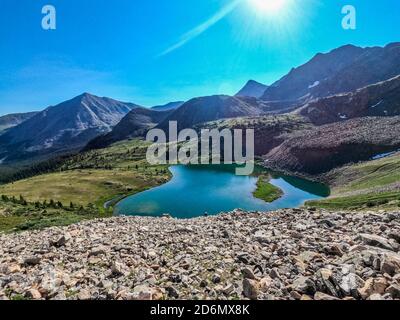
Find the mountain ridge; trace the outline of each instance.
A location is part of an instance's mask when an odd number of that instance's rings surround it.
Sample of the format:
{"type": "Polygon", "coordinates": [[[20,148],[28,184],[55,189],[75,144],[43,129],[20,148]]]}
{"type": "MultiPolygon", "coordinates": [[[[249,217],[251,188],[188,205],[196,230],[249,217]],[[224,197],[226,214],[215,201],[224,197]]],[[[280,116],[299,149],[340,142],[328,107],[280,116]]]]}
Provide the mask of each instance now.
{"type": "Polygon", "coordinates": [[[178,101],[174,102],[170,102],[166,104],[162,105],[155,106],[151,108],[152,110],[161,111],[165,111],[174,110],[178,108],[184,104],[186,102],[182,101],[178,101]]]}
{"type": "Polygon", "coordinates": [[[18,113],[9,114],[2,116],[0,116],[0,134],[4,131],[11,128],[16,126],[29,119],[38,113],[39,112],[32,111],[34,112],[18,113]]]}
{"type": "Polygon", "coordinates": [[[38,113],[28,120],[9,130],[4,134],[0,136],[0,158],[5,158],[9,161],[20,160],[20,158],[27,158],[60,152],[62,153],[82,148],[89,141],[100,134],[108,132],[131,110],[140,106],[130,103],[126,103],[105,97],[101,98],[88,93],[84,93],[78,96],[54,106],[51,106],[38,113]]]}
{"type": "Polygon", "coordinates": [[[308,100],[345,92],[353,91],[371,84],[386,80],[400,74],[400,42],[394,42],[382,47],[369,47],[363,48],[352,45],[347,45],[334,49],[327,53],[318,53],[310,60],[301,66],[294,68],[286,75],[266,89],[264,94],[261,99],[267,101],[304,99],[308,100]]]}

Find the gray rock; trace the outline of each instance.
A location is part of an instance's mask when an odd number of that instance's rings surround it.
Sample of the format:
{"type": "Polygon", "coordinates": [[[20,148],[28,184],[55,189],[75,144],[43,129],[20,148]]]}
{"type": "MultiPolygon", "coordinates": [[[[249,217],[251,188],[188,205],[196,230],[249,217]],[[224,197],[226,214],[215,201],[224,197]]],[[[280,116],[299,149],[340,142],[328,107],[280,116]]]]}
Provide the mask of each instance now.
{"type": "Polygon", "coordinates": [[[301,277],[296,278],[293,283],[293,289],[298,292],[304,294],[308,294],[313,295],[316,291],[316,286],[314,282],[309,278],[303,276],[299,276],[301,277]]]}
{"type": "Polygon", "coordinates": [[[361,233],[360,238],[366,245],[368,245],[384,249],[389,250],[394,250],[392,246],[389,242],[388,239],[378,236],[370,234],[362,234],[361,233]]]}
{"type": "Polygon", "coordinates": [[[242,268],[242,273],[245,279],[249,279],[254,280],[256,279],[256,277],[253,272],[250,268],[244,268],[243,270],[242,268]]]}
{"type": "Polygon", "coordinates": [[[394,283],[396,284],[393,284],[389,287],[386,289],[386,293],[390,294],[390,296],[394,299],[400,299],[400,284],[394,283]]]}
{"type": "Polygon", "coordinates": [[[32,266],[37,265],[39,264],[41,260],[40,257],[34,256],[29,256],[25,258],[23,262],[25,264],[23,265],[28,265],[32,266]]]}
{"type": "Polygon", "coordinates": [[[173,286],[169,286],[165,288],[167,289],[166,290],[169,296],[170,297],[176,299],[178,299],[180,295],[179,291],[174,287],[173,286]]]}
{"type": "Polygon", "coordinates": [[[252,300],[257,300],[259,293],[260,293],[259,288],[259,283],[255,280],[248,279],[244,279],[243,284],[243,292],[245,297],[252,300]]]}

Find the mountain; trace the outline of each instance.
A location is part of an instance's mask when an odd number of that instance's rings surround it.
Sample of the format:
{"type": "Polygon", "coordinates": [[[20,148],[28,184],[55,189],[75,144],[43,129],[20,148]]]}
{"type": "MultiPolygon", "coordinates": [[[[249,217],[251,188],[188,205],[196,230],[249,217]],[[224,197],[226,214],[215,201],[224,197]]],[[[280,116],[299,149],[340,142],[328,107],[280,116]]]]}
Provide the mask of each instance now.
{"type": "Polygon", "coordinates": [[[309,175],[316,175],[324,173],[346,164],[369,160],[379,155],[394,151],[400,149],[400,116],[393,117],[367,117],[347,120],[347,121],[330,124],[298,132],[293,134],[280,145],[272,150],[265,156],[266,164],[268,167],[278,170],[309,175]]]}
{"type": "Polygon", "coordinates": [[[0,136],[0,157],[4,163],[27,159],[36,157],[70,152],[81,148],[98,135],[109,132],[127,113],[138,106],[130,103],[124,103],[108,98],[102,98],[86,93],[55,106],[50,107],[17,126],[10,129],[4,134],[0,136]]]}
{"type": "Polygon", "coordinates": [[[222,95],[195,98],[185,103],[178,109],[172,112],[158,127],[167,131],[169,126],[169,121],[177,121],[179,130],[193,127],[199,124],[217,120],[230,118],[259,116],[265,113],[259,104],[258,104],[256,99],[243,99],[238,97],[234,97],[222,95]]]}
{"type": "Polygon", "coordinates": [[[176,101],[178,102],[171,102],[164,105],[156,106],[155,106],[150,109],[157,111],[165,111],[174,110],[178,108],[184,104],[186,102],[180,101],[176,101]]]}
{"type": "Polygon", "coordinates": [[[234,96],[240,97],[244,97],[249,96],[247,97],[261,98],[265,92],[268,87],[269,86],[260,83],[253,80],[251,80],[247,82],[247,84],[234,96]]]}
{"type": "Polygon", "coordinates": [[[329,97],[318,99],[307,104],[296,112],[307,118],[315,125],[321,125],[335,122],[344,121],[354,118],[370,116],[393,116],[400,115],[400,76],[359,89],[353,92],[331,96],[329,97]]]}
{"type": "Polygon", "coordinates": [[[27,113],[23,113],[11,114],[3,116],[0,117],[0,134],[5,130],[16,126],[29,119],[38,113],[36,112],[29,112],[27,113]]]}
{"type": "Polygon", "coordinates": [[[391,43],[384,47],[370,47],[364,48],[348,45],[338,48],[326,54],[319,53],[307,63],[297,68],[291,70],[290,73],[266,89],[264,95],[260,98],[266,101],[287,100],[308,99],[306,100],[342,93],[349,92],[372,84],[392,78],[400,74],[400,43],[391,43]]]}
{"type": "Polygon", "coordinates": [[[115,127],[112,131],[107,134],[98,137],[89,142],[85,149],[86,150],[104,148],[115,142],[129,139],[137,137],[141,137],[145,136],[148,130],[155,127],[169,115],[171,114],[172,110],[160,111],[144,108],[135,108],[126,115],[115,127]]]}

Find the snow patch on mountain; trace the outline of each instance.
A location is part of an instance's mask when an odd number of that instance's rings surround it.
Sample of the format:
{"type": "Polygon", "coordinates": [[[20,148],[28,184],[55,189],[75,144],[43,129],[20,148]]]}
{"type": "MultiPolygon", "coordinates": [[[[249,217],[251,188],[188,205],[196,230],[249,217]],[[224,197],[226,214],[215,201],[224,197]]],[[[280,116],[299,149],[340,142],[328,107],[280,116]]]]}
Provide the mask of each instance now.
{"type": "Polygon", "coordinates": [[[308,86],[308,89],[311,89],[316,87],[320,85],[320,81],[315,81],[314,83],[308,86]]]}

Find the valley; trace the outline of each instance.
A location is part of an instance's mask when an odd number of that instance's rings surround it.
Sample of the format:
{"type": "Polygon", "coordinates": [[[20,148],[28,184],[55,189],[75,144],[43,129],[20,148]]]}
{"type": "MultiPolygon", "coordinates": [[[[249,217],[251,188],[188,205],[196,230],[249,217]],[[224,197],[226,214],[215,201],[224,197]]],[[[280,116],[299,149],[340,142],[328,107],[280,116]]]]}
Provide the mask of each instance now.
{"type": "Polygon", "coordinates": [[[250,79],[235,96],[219,95],[200,97],[147,108],[142,106],[86,93],[34,114],[12,115],[0,117],[0,300],[91,300],[239,299],[292,300],[400,300],[400,223],[400,43],[392,43],[382,47],[363,48],[347,45],[316,56],[269,86],[250,79]],[[150,165],[145,158],[149,143],[144,140],[149,129],[169,130],[169,121],[178,121],[178,131],[189,128],[199,133],[205,129],[254,129],[255,173],[250,176],[235,176],[235,165],[200,166],[166,165],[150,165]]]}
{"type": "MultiPolygon", "coordinates": [[[[269,86],[250,79],[235,96],[216,95],[169,103],[149,108],[108,98],[102,98],[86,93],[40,112],[3,117],[5,131],[0,136],[1,179],[0,194],[17,198],[21,196],[30,204],[54,201],[61,203],[61,207],[68,207],[71,202],[78,207],[93,207],[101,214],[110,213],[103,203],[143,192],[166,183],[173,178],[168,165],[152,166],[146,163],[145,156],[147,145],[143,140],[149,129],[168,129],[170,121],[178,121],[178,130],[192,128],[199,132],[204,129],[255,129],[255,152],[258,163],[267,169],[253,186],[250,194],[267,202],[278,203],[287,194],[274,181],[268,172],[281,172],[291,179],[297,177],[327,184],[332,190],[328,199],[308,199],[307,206],[315,207],[352,209],[397,207],[399,177],[396,173],[398,166],[394,152],[400,149],[399,67],[400,43],[392,43],[382,47],[361,48],[349,45],[316,55],[305,64],[291,70],[287,75],[269,86]],[[381,154],[390,155],[376,159],[381,154]],[[367,64],[376,66],[368,69],[367,64]]],[[[227,211],[235,208],[227,207],[220,210],[227,211]]]]}
{"type": "MultiPolygon", "coordinates": [[[[30,212],[40,204],[53,202],[62,204],[54,212],[52,224],[64,224],[66,220],[75,222],[86,219],[112,215],[112,208],[104,209],[104,203],[113,199],[140,192],[164,183],[170,179],[170,173],[166,166],[148,166],[145,160],[146,143],[138,140],[120,142],[108,148],[97,151],[92,151],[69,157],[59,163],[48,173],[41,174],[0,186],[0,195],[18,199],[22,196],[28,204],[24,206],[17,202],[11,206],[0,199],[0,209],[9,213],[0,215],[0,230],[10,230],[21,227],[20,225],[30,219],[30,212]],[[90,208],[90,215],[84,214],[86,208],[90,208]]],[[[37,226],[46,227],[48,223],[44,222],[37,226]]],[[[36,224],[32,223],[34,229],[36,224]]],[[[43,210],[34,210],[40,212],[43,210]]]]}

